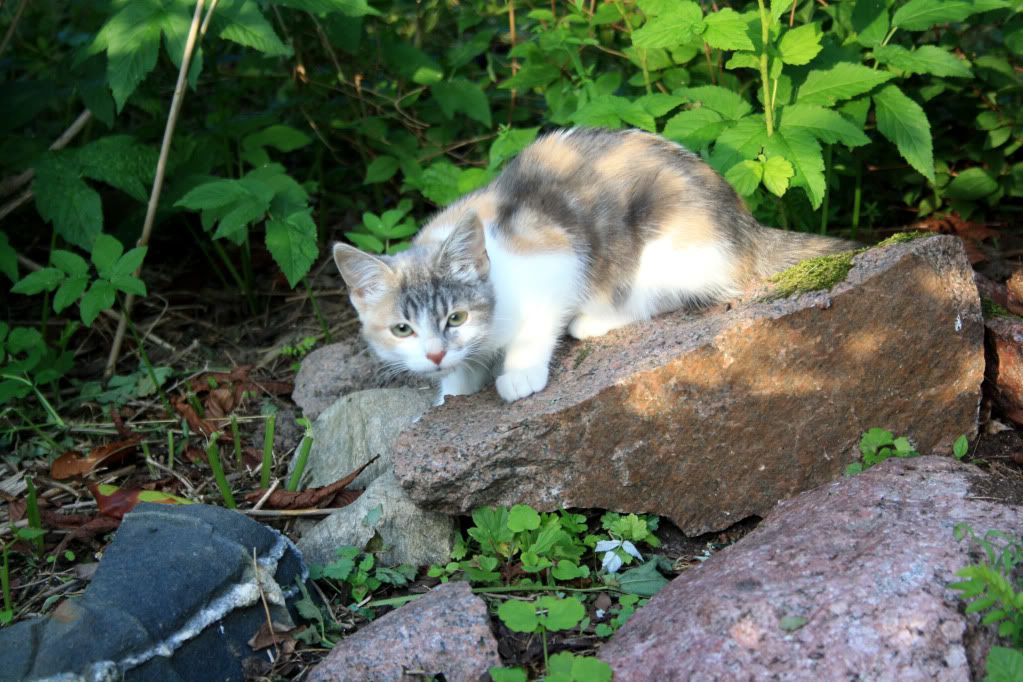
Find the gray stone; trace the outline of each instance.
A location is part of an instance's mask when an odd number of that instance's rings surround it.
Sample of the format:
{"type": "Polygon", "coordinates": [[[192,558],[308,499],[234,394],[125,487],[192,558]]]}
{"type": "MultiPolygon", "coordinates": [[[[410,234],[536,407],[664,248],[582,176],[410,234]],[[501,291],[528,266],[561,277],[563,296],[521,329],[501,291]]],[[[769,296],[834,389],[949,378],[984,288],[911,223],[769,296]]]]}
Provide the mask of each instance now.
{"type": "Polygon", "coordinates": [[[315,419],[342,396],[352,392],[372,388],[425,386],[422,380],[410,375],[395,376],[384,371],[378,361],[374,358],[361,337],[354,337],[347,340],[322,347],[312,352],[302,360],[301,368],[296,377],[292,397],[308,419],[315,419]]]}
{"type": "Polygon", "coordinates": [[[385,564],[408,564],[416,566],[447,561],[453,547],[455,526],[452,516],[422,510],[413,503],[395,479],[393,473],[388,471],[374,480],[356,501],[325,518],[304,534],[297,544],[309,563],[326,564],[336,559],[335,549],[344,546],[365,547],[375,535],[383,541],[383,549],[377,556],[385,564]]]}
{"type": "Polygon", "coordinates": [[[988,476],[975,467],[942,456],[889,460],[864,472],[780,503],[752,534],[677,578],[650,601],[598,653],[613,667],[616,681],[751,679],[819,680],[979,680],[994,631],[964,613],[964,604],[948,584],[957,580],[956,571],[979,558],[978,546],[954,540],[955,525],[965,523],[981,536],[989,530],[1017,532],[1023,525],[1023,511],[1017,489],[1008,500],[998,498],[988,476]]]}
{"type": "Polygon", "coordinates": [[[254,653],[247,643],[267,618],[259,594],[265,595],[274,621],[287,625],[293,621],[292,599],[300,596],[296,582],[308,576],[300,554],[287,537],[234,511],[202,505],[164,505],[143,503],[126,515],[83,596],[64,601],[50,616],[19,623],[0,631],[0,678],[24,680],[64,675],[101,680],[100,674],[113,675],[107,679],[176,681],[191,680],[244,680],[242,661],[254,653]],[[253,550],[258,556],[254,567],[253,550]]]}
{"type": "Polygon", "coordinates": [[[830,289],[773,301],[749,300],[724,313],[699,315],[677,312],[579,343],[567,343],[552,364],[550,384],[541,393],[507,405],[491,390],[477,395],[450,398],[404,432],[395,446],[394,472],[413,500],[427,508],[463,514],[483,505],[526,503],[547,511],[567,506],[665,514],[688,535],[724,528],[745,517],[765,514],[777,501],[837,478],[855,455],[861,432],[879,426],[907,434],[921,452],[948,451],[959,434],[975,434],[984,368],[983,325],[976,285],[960,239],[936,236],[870,250],[857,256],[847,278],[830,289]]]}
{"type": "Polygon", "coordinates": [[[438,586],[421,598],[383,616],[337,644],[330,653],[308,676],[310,682],[370,680],[377,682],[432,680],[440,676],[449,682],[476,682],[485,676],[490,667],[501,665],[496,641],[490,629],[487,607],[483,600],[473,594],[467,582],[454,582],[438,586]]]}

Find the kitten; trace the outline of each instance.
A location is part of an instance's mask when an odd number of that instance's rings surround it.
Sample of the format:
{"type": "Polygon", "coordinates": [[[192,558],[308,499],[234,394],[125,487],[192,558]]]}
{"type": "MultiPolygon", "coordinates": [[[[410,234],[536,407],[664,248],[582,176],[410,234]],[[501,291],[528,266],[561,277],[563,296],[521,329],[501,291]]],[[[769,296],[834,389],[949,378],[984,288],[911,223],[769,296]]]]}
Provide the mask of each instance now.
{"type": "Polygon", "coordinates": [[[702,306],[733,298],[747,283],[765,277],[808,257],[849,249],[852,244],[835,239],[766,228],[757,223],[728,183],[698,156],[664,138],[644,132],[576,128],[547,134],[528,147],[487,187],[466,196],[434,217],[416,236],[410,249],[393,256],[375,256],[338,242],[332,251],[370,346],[386,364],[440,380],[440,396],[476,393],[495,375],[497,392],[510,402],[542,390],[548,382],[548,364],[563,331],[578,339],[602,335],[609,330],[685,306],[702,306]]]}

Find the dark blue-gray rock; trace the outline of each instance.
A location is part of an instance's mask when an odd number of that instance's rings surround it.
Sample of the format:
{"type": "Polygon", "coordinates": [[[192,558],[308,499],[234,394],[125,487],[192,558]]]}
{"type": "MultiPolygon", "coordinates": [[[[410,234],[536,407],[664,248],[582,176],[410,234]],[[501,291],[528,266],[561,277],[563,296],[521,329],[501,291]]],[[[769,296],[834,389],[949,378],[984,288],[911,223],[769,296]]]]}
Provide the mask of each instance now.
{"type": "Polygon", "coordinates": [[[300,553],[285,536],[238,513],[221,508],[202,505],[179,506],[140,504],[122,523],[83,596],[65,601],[50,616],[20,623],[0,632],[0,678],[29,680],[63,675],[63,679],[103,680],[112,679],[171,682],[191,680],[243,680],[242,661],[254,653],[247,643],[266,619],[259,592],[266,597],[273,621],[284,624],[292,623],[290,604],[300,593],[297,583],[308,575],[300,553]]]}

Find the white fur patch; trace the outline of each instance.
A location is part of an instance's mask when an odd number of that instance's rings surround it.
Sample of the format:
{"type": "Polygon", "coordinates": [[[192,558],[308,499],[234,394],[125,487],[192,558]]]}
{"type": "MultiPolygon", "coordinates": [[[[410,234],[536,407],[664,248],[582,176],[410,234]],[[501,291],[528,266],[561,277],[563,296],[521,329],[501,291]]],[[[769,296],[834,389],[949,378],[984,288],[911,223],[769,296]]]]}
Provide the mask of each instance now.
{"type": "Polygon", "coordinates": [[[719,244],[686,245],[680,248],[673,245],[671,238],[663,237],[648,242],[641,253],[639,265],[630,295],[624,307],[629,316],[636,320],[647,319],[662,312],[677,308],[689,301],[720,297],[735,292],[734,264],[731,255],[719,244]]]}

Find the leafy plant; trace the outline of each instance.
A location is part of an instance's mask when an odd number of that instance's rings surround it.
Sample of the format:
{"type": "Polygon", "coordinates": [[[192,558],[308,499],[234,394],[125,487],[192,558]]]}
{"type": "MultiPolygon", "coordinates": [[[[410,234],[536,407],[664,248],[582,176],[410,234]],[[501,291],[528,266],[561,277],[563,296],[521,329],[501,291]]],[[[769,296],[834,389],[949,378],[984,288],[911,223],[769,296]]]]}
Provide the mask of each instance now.
{"type": "Polygon", "coordinates": [[[962,460],[967,454],[969,450],[969,443],[964,433],[957,438],[953,445],[953,454],[957,460],[962,460]]]}
{"type": "Polygon", "coordinates": [[[871,428],[862,435],[859,447],[862,457],[862,461],[849,464],[845,471],[845,475],[852,476],[874,465],[893,457],[906,458],[920,456],[906,437],[895,437],[892,432],[879,428],[871,428]]]}
{"type": "Polygon", "coordinates": [[[345,586],[353,602],[361,602],[384,584],[403,587],[416,578],[416,568],[405,564],[394,567],[378,566],[374,554],[362,552],[358,547],[343,547],[336,550],[337,560],[324,566],[313,565],[310,570],[310,574],[313,579],[330,579],[345,586]]]}

